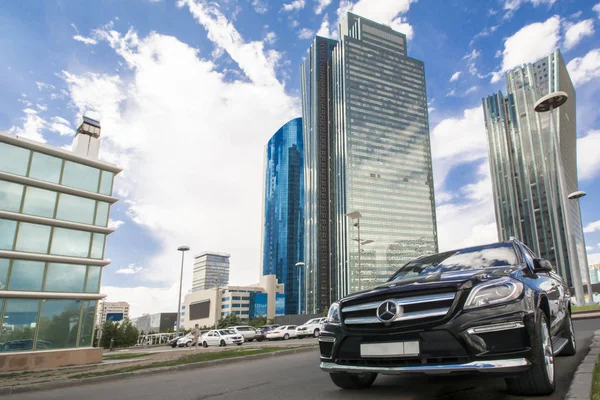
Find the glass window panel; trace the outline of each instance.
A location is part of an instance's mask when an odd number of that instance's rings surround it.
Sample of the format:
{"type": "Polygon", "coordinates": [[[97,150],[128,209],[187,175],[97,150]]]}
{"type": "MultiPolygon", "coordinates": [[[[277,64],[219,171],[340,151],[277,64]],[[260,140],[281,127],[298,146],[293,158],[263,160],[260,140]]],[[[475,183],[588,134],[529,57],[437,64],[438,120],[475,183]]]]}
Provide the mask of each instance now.
{"type": "Polygon", "coordinates": [[[59,183],[62,166],[62,159],[37,152],[33,152],[31,165],[29,173],[29,177],[53,183],[59,183]]]}
{"type": "Polygon", "coordinates": [[[99,201],[98,203],[96,215],[95,222],[94,224],[100,226],[107,226],[109,215],[109,209],[110,207],[109,203],[99,201]]]}
{"type": "Polygon", "coordinates": [[[101,194],[110,195],[112,194],[112,190],[114,175],[114,173],[107,171],[102,171],[100,186],[100,191],[99,191],[101,194]]]}
{"type": "Polygon", "coordinates": [[[29,162],[30,150],[25,149],[0,142],[0,171],[1,171],[24,176],[26,175],[29,162]]]}
{"type": "Polygon", "coordinates": [[[10,263],[10,259],[0,259],[0,290],[6,289],[6,285],[8,276],[8,272],[10,263]]]}
{"type": "Polygon", "coordinates": [[[18,290],[41,291],[44,274],[45,263],[37,261],[13,260],[8,285],[8,290],[18,290]]]}
{"type": "Polygon", "coordinates": [[[51,254],[60,255],[79,257],[88,257],[91,235],[91,233],[87,232],[61,228],[55,228],[54,231],[52,243],[51,254]]]}
{"type": "Polygon", "coordinates": [[[92,341],[93,337],[94,326],[96,305],[96,301],[85,301],[83,305],[83,315],[81,323],[81,329],[80,338],[79,342],[78,347],[91,347],[93,343],[92,341]]]}
{"type": "Polygon", "coordinates": [[[73,187],[92,192],[97,192],[100,173],[99,169],[76,163],[69,161],[65,161],[64,171],[62,179],[62,185],[73,187]]]}
{"type": "Polygon", "coordinates": [[[88,273],[86,285],[85,292],[90,293],[99,293],[99,287],[101,271],[101,267],[97,266],[88,266],[88,273]]]}
{"type": "Polygon", "coordinates": [[[92,224],[94,219],[95,204],[97,203],[94,200],[81,197],[61,193],[59,196],[59,200],[56,217],[58,219],[59,219],[88,224],[92,224]]]}
{"type": "Polygon", "coordinates": [[[25,194],[25,200],[23,206],[23,213],[45,217],[49,218],[53,218],[56,201],[57,193],[53,191],[31,187],[27,187],[25,194]]]}
{"type": "Polygon", "coordinates": [[[19,226],[18,235],[16,243],[15,250],[28,252],[41,253],[47,253],[51,229],[50,226],[21,222],[19,226]]]}
{"type": "Polygon", "coordinates": [[[36,350],[51,349],[72,348],[76,347],[80,313],[82,302],[81,300],[64,300],[42,300],[42,303],[38,327],[38,333],[36,343],[36,350]]]}
{"type": "Polygon", "coordinates": [[[0,351],[5,352],[21,351],[32,350],[34,333],[37,320],[38,310],[40,300],[34,299],[12,299],[6,299],[5,310],[0,333],[0,351]]]}
{"type": "Polygon", "coordinates": [[[50,263],[49,262],[44,289],[45,291],[66,292],[83,292],[86,272],[86,266],[82,265],[50,263]]]}
{"type": "Polygon", "coordinates": [[[5,181],[0,180],[0,209],[3,210],[13,212],[19,212],[23,191],[24,186],[16,183],[5,181]]]}
{"type": "Polygon", "coordinates": [[[105,239],[106,235],[104,234],[94,233],[93,236],[92,243],[92,247],[90,255],[90,258],[99,259],[103,257],[105,239]]]}
{"type": "Polygon", "coordinates": [[[14,239],[17,223],[16,221],[0,219],[0,250],[13,250],[14,239]]]}

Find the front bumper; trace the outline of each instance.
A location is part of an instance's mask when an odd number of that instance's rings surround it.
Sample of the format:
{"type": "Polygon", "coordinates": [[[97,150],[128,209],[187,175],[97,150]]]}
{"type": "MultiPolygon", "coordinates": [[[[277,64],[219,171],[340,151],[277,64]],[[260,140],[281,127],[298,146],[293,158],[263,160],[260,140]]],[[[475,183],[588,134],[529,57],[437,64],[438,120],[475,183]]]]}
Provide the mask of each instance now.
{"type": "Polygon", "coordinates": [[[518,358],[516,359],[476,361],[460,364],[428,365],[397,367],[386,367],[352,366],[340,365],[330,362],[322,362],[320,365],[321,370],[331,373],[339,372],[356,373],[363,373],[368,372],[386,375],[394,375],[410,373],[421,373],[439,375],[460,372],[494,372],[511,373],[524,371],[530,367],[530,362],[524,358],[518,358]]]}

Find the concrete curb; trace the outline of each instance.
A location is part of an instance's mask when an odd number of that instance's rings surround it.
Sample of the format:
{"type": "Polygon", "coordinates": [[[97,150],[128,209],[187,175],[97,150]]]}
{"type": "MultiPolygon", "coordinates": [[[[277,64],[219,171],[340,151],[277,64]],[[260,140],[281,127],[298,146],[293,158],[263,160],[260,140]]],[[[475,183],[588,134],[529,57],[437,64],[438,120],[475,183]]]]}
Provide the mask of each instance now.
{"type": "Polygon", "coordinates": [[[572,319],[574,320],[587,319],[593,319],[600,318],[600,311],[594,311],[590,312],[581,312],[573,313],[572,315],[572,319]]]}
{"type": "Polygon", "coordinates": [[[136,378],[141,376],[157,374],[168,372],[184,371],[189,370],[229,364],[241,361],[264,359],[271,357],[293,354],[316,350],[319,345],[312,345],[294,349],[277,351],[267,353],[229,358],[211,361],[207,361],[180,365],[169,367],[159,367],[118,374],[93,377],[85,379],[73,380],[67,380],[13,387],[4,387],[0,388],[0,395],[6,395],[30,392],[41,391],[87,385],[97,383],[132,378],[136,378]]]}
{"type": "Polygon", "coordinates": [[[600,330],[595,331],[589,351],[578,367],[574,375],[565,400],[587,400],[591,399],[592,387],[594,374],[594,370],[598,361],[598,356],[600,353],[600,330]]]}

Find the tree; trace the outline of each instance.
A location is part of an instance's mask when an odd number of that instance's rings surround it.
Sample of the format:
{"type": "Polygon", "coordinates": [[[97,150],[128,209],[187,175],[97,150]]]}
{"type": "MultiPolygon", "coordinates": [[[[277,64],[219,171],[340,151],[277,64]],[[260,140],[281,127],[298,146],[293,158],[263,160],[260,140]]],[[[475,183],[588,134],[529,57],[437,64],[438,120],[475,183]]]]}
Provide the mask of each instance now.
{"type": "Polygon", "coordinates": [[[233,313],[229,313],[227,316],[220,320],[219,321],[217,325],[217,329],[222,329],[231,326],[241,325],[243,323],[242,322],[237,314],[233,313]]]}
{"type": "Polygon", "coordinates": [[[256,328],[266,325],[267,325],[268,321],[266,317],[264,316],[259,316],[259,317],[252,319],[249,321],[249,325],[256,328]]]}
{"type": "Polygon", "coordinates": [[[140,335],[138,329],[127,319],[120,323],[110,321],[106,321],[102,326],[102,337],[99,345],[104,348],[110,348],[111,339],[114,339],[113,347],[128,347],[136,344],[140,335]]]}

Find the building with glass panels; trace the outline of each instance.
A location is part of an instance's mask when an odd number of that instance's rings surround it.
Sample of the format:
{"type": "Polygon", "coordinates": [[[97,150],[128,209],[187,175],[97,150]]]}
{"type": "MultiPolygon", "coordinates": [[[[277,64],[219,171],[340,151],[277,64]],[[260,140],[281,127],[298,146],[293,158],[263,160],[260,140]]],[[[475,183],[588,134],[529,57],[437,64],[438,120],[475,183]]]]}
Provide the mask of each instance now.
{"type": "Polygon", "coordinates": [[[106,236],[114,231],[108,225],[110,206],[118,200],[112,194],[114,176],[122,170],[118,167],[98,160],[100,126],[98,122],[85,118],[83,124],[79,127],[72,152],[0,132],[0,319],[2,323],[0,334],[0,352],[32,351],[37,352],[50,349],[91,348],[98,299],[106,296],[99,293],[102,269],[111,262],[104,259],[106,236]]]}
{"type": "Polygon", "coordinates": [[[304,291],[300,290],[304,275],[304,269],[294,266],[299,262],[304,262],[304,150],[302,134],[302,118],[297,118],[290,121],[280,128],[271,138],[265,148],[265,179],[264,183],[263,248],[262,263],[263,275],[275,275],[279,282],[283,283],[286,289],[285,308],[288,313],[303,313],[304,291]]]}
{"type": "Polygon", "coordinates": [[[130,307],[129,303],[125,302],[111,302],[101,301],[99,305],[96,320],[96,325],[99,326],[107,321],[120,322],[124,320],[129,319],[129,311],[130,307]]]}
{"type": "Polygon", "coordinates": [[[229,278],[230,266],[229,261],[230,255],[225,253],[205,252],[194,257],[193,279],[192,286],[192,291],[206,290],[217,287],[229,285],[229,278]]]}
{"type": "Polygon", "coordinates": [[[570,262],[585,257],[582,226],[578,201],[567,200],[568,194],[577,190],[576,117],[576,98],[574,89],[560,51],[556,51],[550,55],[534,63],[524,65],[506,73],[507,96],[499,92],[482,99],[484,111],[498,235],[501,240],[507,240],[512,236],[519,238],[537,254],[557,266],[559,272],[571,285],[570,262]],[[557,145],[553,139],[550,122],[551,113],[538,114],[534,110],[535,102],[545,95],[555,91],[565,91],[569,97],[568,102],[555,111],[554,125],[559,133],[559,143],[567,190],[564,194],[559,191],[556,158],[557,145]],[[565,232],[566,218],[570,219],[572,242],[571,246],[565,232]]]}
{"type": "Polygon", "coordinates": [[[301,70],[304,134],[306,153],[306,257],[308,264],[308,312],[322,312],[333,301],[348,294],[384,281],[404,263],[417,256],[438,251],[426,90],[423,62],[407,56],[406,35],[349,12],[339,27],[341,41],[337,42],[317,37],[311,47],[301,70]],[[359,223],[362,246],[359,258],[357,221],[359,223]],[[346,214],[360,212],[360,221],[350,219],[346,214]]]}

